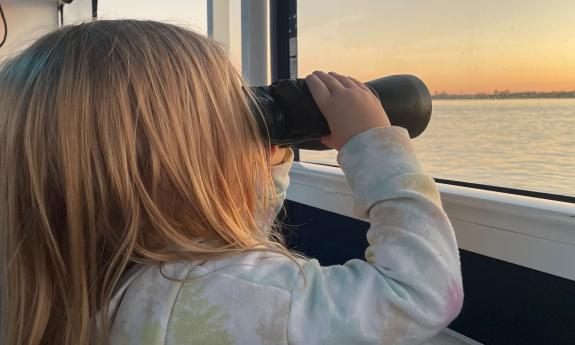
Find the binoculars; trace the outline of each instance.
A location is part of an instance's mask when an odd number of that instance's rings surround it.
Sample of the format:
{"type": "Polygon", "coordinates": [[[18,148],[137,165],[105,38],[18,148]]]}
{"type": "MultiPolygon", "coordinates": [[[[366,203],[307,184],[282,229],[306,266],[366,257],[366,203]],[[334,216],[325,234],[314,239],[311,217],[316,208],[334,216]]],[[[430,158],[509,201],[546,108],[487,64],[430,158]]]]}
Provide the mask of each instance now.
{"type": "MultiPolygon", "coordinates": [[[[300,149],[325,150],[330,148],[321,143],[320,138],[330,133],[329,127],[325,119],[315,102],[303,78],[277,81],[268,86],[251,87],[257,106],[252,104],[253,110],[258,109],[263,116],[257,116],[259,125],[263,135],[273,144],[284,146],[293,146],[300,149]]],[[[364,84],[379,98],[391,124],[407,129],[411,138],[415,138],[424,131],[430,120],[432,108],[431,96],[425,84],[417,77],[410,75],[394,75],[370,81],[364,84]]]]}

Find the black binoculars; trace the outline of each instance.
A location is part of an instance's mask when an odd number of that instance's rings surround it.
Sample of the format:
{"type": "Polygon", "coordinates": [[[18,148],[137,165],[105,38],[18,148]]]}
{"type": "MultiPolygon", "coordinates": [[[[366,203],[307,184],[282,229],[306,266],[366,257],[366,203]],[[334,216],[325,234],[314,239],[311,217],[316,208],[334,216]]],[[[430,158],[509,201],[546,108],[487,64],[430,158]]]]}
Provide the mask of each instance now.
{"type": "MultiPolygon", "coordinates": [[[[315,102],[306,84],[304,79],[278,80],[271,85],[251,88],[263,117],[257,116],[262,133],[271,143],[283,146],[293,146],[300,149],[325,150],[330,148],[321,143],[320,138],[330,133],[329,127],[325,119],[315,102]]],[[[431,96],[425,84],[417,77],[410,75],[395,75],[372,80],[365,84],[380,100],[392,125],[402,127],[408,130],[411,138],[417,137],[424,131],[430,120],[432,109],[431,96]]]]}

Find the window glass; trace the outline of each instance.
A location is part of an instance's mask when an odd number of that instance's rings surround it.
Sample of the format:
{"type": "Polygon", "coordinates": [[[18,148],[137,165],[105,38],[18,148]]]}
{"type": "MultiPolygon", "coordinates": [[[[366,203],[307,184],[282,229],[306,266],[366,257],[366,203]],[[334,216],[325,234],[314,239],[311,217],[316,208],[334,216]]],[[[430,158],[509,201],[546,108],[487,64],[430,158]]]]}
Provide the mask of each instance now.
{"type": "MultiPolygon", "coordinates": [[[[575,24],[575,2],[564,0],[453,1],[445,0],[416,1],[346,0],[298,1],[298,73],[301,78],[317,69],[344,73],[365,81],[388,75],[405,73],[417,75],[425,82],[434,97],[432,119],[426,131],[414,141],[419,158],[428,173],[439,178],[573,196],[575,192],[575,24]]],[[[301,151],[301,160],[336,165],[336,151],[301,151]]]]}

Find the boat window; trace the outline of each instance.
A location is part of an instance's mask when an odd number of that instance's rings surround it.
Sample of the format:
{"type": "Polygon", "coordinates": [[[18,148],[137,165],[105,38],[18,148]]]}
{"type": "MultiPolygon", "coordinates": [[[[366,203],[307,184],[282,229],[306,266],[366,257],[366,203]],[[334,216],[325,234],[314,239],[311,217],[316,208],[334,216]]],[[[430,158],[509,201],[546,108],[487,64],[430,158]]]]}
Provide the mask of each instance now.
{"type": "MultiPolygon", "coordinates": [[[[366,0],[353,2],[344,0],[318,0],[314,1],[298,1],[298,74],[301,78],[317,69],[338,71],[365,81],[388,75],[407,73],[417,75],[426,83],[434,98],[432,119],[426,131],[414,143],[420,160],[427,171],[436,178],[569,196],[575,196],[575,35],[575,2],[566,0],[452,2],[447,0],[413,1],[394,1],[366,0]]],[[[299,160],[337,165],[335,151],[302,151],[299,160]]]]}

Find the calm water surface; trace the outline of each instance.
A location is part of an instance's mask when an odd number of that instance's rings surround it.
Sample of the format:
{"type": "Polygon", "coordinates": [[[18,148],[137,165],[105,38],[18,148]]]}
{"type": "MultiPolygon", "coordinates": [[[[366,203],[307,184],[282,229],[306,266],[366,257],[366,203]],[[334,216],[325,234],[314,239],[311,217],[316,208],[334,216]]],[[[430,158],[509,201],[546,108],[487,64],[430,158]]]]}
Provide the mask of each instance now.
{"type": "MultiPolygon", "coordinates": [[[[518,99],[516,100],[435,100],[431,122],[425,132],[414,141],[415,146],[419,159],[428,173],[438,178],[508,187],[571,196],[575,196],[575,99],[518,99]]],[[[302,151],[300,160],[331,164],[336,164],[336,151],[302,151]]]]}

